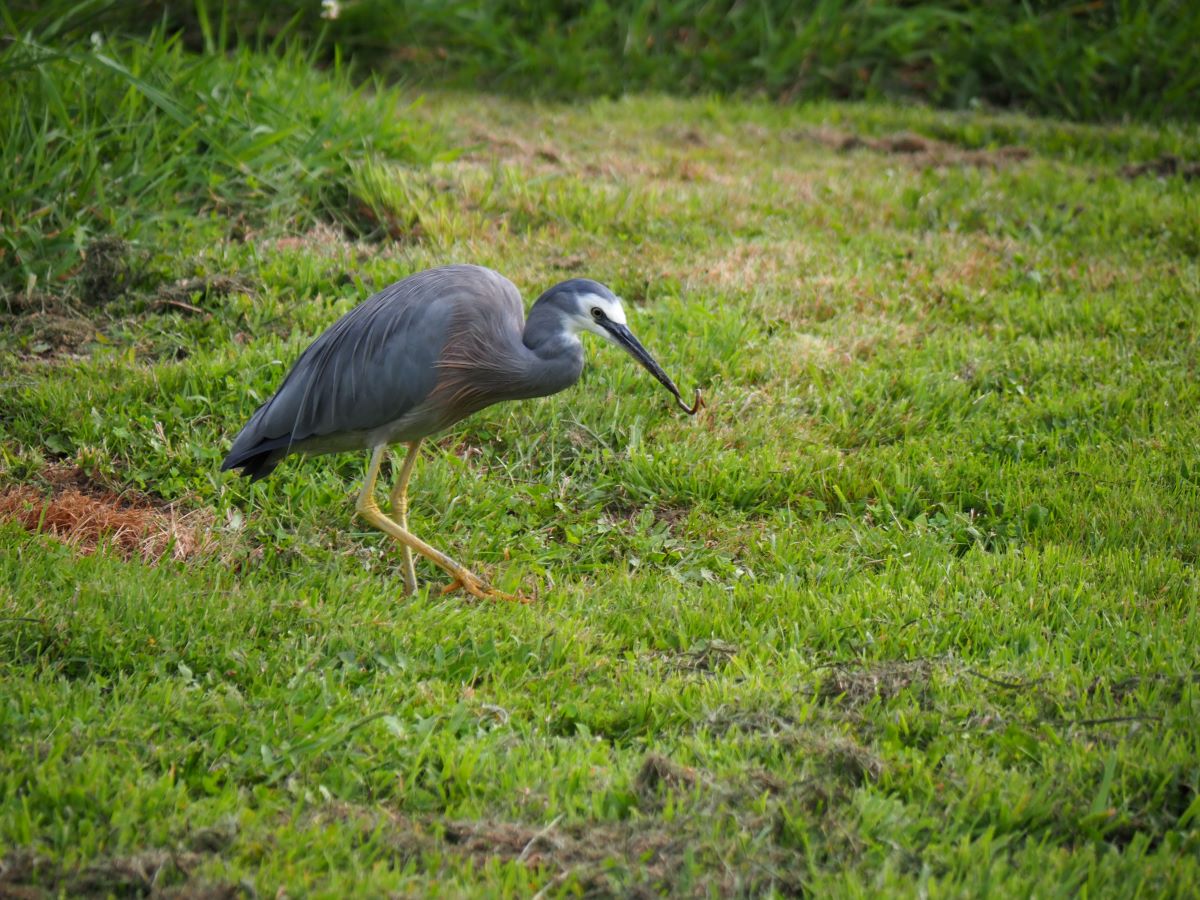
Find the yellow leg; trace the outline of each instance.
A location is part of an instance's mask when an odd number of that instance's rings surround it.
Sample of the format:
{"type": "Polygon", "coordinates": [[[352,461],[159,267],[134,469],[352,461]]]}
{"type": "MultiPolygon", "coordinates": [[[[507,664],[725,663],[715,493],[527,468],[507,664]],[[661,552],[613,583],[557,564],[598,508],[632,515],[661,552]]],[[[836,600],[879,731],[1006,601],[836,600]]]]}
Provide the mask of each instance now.
{"type": "MultiPolygon", "coordinates": [[[[418,457],[418,450],[421,439],[407,443],[408,451],[400,470],[398,477],[390,495],[390,505],[393,516],[403,530],[408,531],[407,513],[408,509],[407,488],[411,474],[418,457]]],[[[402,543],[403,574],[406,594],[413,594],[417,588],[417,583],[414,562],[411,549],[408,545],[402,543]]]]}
{"type": "Polygon", "coordinates": [[[374,498],[374,491],[385,445],[381,445],[373,449],[365,481],[356,501],[356,511],[365,521],[394,538],[404,546],[424,556],[452,577],[452,588],[461,588],[478,599],[526,601],[523,597],[509,595],[494,589],[484,581],[451,558],[414,535],[384,515],[380,510],[374,498]]]}

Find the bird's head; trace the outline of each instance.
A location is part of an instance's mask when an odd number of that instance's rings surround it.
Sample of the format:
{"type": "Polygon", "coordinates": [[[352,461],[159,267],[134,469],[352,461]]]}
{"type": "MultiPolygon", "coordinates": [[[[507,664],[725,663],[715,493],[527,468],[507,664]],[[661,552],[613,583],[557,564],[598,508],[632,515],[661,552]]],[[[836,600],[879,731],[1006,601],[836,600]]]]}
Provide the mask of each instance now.
{"type": "Polygon", "coordinates": [[[678,405],[692,415],[699,409],[699,392],[694,407],[688,407],[682,400],[679,390],[663,369],[629,329],[621,300],[605,285],[589,279],[572,279],[555,286],[540,297],[535,306],[546,304],[558,310],[565,328],[570,334],[576,337],[583,332],[593,333],[624,350],[644,367],[675,396],[678,405]]]}

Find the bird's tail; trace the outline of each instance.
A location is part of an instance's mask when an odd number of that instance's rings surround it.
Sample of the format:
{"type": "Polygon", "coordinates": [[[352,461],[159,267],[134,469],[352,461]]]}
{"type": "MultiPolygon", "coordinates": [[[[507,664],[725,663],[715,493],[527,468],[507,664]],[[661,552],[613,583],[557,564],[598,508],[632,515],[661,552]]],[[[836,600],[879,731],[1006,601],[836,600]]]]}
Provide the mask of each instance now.
{"type": "Polygon", "coordinates": [[[221,472],[236,468],[241,470],[240,474],[250,478],[252,482],[266,477],[275,469],[286,454],[277,447],[259,446],[238,452],[232,452],[226,457],[221,466],[221,472]]]}

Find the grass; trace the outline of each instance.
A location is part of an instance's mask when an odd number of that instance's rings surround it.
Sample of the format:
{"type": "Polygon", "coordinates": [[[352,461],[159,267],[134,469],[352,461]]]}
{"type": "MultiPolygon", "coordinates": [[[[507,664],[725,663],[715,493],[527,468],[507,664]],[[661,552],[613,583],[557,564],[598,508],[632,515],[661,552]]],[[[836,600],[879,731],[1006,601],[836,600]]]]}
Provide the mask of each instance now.
{"type": "Polygon", "coordinates": [[[211,53],[188,53],[179,37],[155,32],[148,40],[103,40],[97,31],[94,44],[43,43],[43,34],[15,38],[0,49],[0,70],[11,87],[0,99],[0,161],[8,174],[0,190],[0,300],[11,306],[15,294],[73,294],[88,302],[104,303],[131,287],[149,287],[178,273],[174,264],[181,233],[186,244],[220,241],[274,224],[330,222],[364,234],[379,230],[360,173],[379,162],[425,164],[436,150],[398,110],[396,93],[370,84],[356,89],[340,65],[325,73],[313,70],[313,54],[277,47],[273,53],[241,48],[226,53],[214,34],[211,53]],[[129,244],[134,254],[106,252],[114,238],[129,244]]]}
{"type": "Polygon", "coordinates": [[[611,894],[1192,895],[1200,878],[1197,435],[1200,218],[1194,188],[1181,177],[1122,176],[1123,165],[1168,153],[1195,156],[1196,128],[1100,127],[879,106],[639,98],[568,106],[439,93],[408,115],[462,154],[415,167],[378,158],[359,171],[379,220],[403,222],[401,238],[366,241],[306,217],[271,219],[243,240],[181,230],[174,271],[196,279],[183,299],[141,286],[86,314],[75,337],[47,337],[35,310],[14,313],[0,359],[0,484],[49,497],[43,534],[9,521],[0,532],[0,887],[98,896],[143,891],[306,896],[611,894]],[[403,600],[395,550],[350,515],[365,460],[352,454],[290,463],[256,487],[216,471],[230,438],[311,337],[373,289],[426,266],[456,260],[495,265],[530,296],[559,279],[589,274],[626,297],[634,330],[682,386],[703,385],[710,407],[691,421],[630,360],[593,345],[581,384],[558,397],[486,410],[437,442],[413,476],[414,528],[513,587],[539,590],[532,606],[472,606],[429,587],[403,600]],[[62,514],[66,485],[89,501],[198,532],[183,552],[138,552],[146,543],[99,540],[85,519],[62,514]]]}
{"type": "Polygon", "coordinates": [[[768,0],[756,3],[641,0],[564,4],[526,1],[497,3],[360,0],[334,4],[336,15],[316,0],[257,2],[54,2],[14,1],[14,16],[62,34],[90,34],[95,28],[142,30],[147,22],[163,22],[198,47],[217,29],[249,38],[284,34],[320,37],[366,66],[425,83],[509,91],[519,97],[617,96],[630,91],[767,94],[789,100],[828,98],[911,100],[957,109],[985,105],[1085,120],[1197,120],[1200,73],[1194,48],[1200,43],[1200,8],[1182,0],[1074,3],[854,2],[768,0]]]}

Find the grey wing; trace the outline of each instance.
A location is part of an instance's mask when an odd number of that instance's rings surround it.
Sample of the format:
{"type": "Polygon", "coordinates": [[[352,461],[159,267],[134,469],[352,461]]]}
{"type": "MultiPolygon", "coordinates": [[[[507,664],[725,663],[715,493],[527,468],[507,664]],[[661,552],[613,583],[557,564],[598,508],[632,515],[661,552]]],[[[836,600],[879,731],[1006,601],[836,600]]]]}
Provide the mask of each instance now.
{"type": "Polygon", "coordinates": [[[387,287],[345,314],[304,351],[275,395],[261,406],[236,438],[221,469],[240,467],[253,478],[264,477],[290,449],[328,437],[330,446],[338,443],[335,436],[345,436],[353,447],[353,435],[383,427],[415,409],[431,394],[439,378],[438,363],[457,309],[493,299],[499,282],[507,285],[520,309],[519,295],[509,282],[490,270],[467,266],[454,266],[424,271],[387,287]]]}

